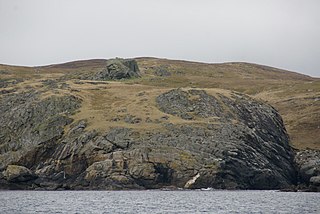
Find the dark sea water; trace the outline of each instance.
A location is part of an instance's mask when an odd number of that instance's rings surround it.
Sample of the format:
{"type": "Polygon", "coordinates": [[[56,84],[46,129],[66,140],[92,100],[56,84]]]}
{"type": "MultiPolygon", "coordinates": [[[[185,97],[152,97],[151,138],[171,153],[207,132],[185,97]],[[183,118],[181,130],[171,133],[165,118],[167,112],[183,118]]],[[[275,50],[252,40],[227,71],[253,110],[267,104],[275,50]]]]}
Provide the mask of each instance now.
{"type": "Polygon", "coordinates": [[[0,214],[11,213],[115,213],[149,213],[153,214],[160,213],[300,213],[320,213],[320,193],[302,193],[267,191],[163,191],[154,190],[150,191],[0,191],[0,214]]]}

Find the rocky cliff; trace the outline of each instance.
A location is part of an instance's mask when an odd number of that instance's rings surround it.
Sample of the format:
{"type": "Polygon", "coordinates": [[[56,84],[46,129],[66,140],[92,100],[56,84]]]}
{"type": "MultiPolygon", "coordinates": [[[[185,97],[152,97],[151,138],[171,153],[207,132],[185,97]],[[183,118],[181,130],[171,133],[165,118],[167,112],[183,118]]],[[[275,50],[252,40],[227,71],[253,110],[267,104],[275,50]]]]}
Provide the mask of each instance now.
{"type": "MultiPolygon", "coordinates": [[[[33,80],[33,85],[26,79],[19,81],[7,81],[6,92],[1,94],[0,105],[1,120],[0,127],[0,189],[143,189],[168,187],[173,188],[205,188],[210,187],[222,189],[286,189],[298,183],[296,165],[300,163],[300,168],[306,169],[306,163],[294,159],[294,153],[289,144],[289,139],[281,117],[273,107],[241,93],[218,89],[182,88],[166,88],[145,86],[128,82],[104,81],[111,80],[139,78],[141,74],[134,60],[109,60],[95,72],[77,70],[58,77],[33,80]]],[[[316,173],[306,179],[315,185],[316,173]]]]}
{"type": "Polygon", "coordinates": [[[315,191],[320,192],[320,151],[316,150],[306,150],[302,151],[298,151],[295,157],[295,162],[297,166],[298,174],[298,179],[299,183],[298,188],[305,191],[315,191]]]}

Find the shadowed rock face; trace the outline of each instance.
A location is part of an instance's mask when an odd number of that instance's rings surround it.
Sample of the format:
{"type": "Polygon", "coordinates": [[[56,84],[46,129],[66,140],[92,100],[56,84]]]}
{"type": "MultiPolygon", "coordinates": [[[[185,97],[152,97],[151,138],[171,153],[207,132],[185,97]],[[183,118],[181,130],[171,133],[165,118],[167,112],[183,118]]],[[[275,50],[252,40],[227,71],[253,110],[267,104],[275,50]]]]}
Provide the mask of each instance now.
{"type": "Polygon", "coordinates": [[[65,134],[65,126],[71,123],[70,115],[81,106],[81,100],[72,96],[50,96],[42,99],[40,93],[33,91],[4,95],[0,102],[0,111],[2,118],[0,133],[0,157],[1,163],[0,188],[29,189],[129,189],[159,188],[169,186],[195,188],[210,187],[226,189],[273,189],[286,188],[296,182],[292,151],[288,143],[288,138],[280,116],[271,106],[258,102],[242,94],[232,93],[228,96],[220,94],[213,96],[202,90],[188,90],[174,89],[158,96],[156,100],[159,110],[193,123],[180,124],[163,123],[163,129],[149,132],[141,132],[123,127],[113,128],[104,132],[88,131],[86,120],[75,121],[65,134]],[[197,118],[208,118],[208,124],[196,124],[197,118]]]}
{"type": "MultiPolygon", "coordinates": [[[[293,154],[288,143],[288,137],[280,116],[272,107],[255,101],[244,95],[233,93],[230,98],[223,95],[216,97],[208,95],[205,91],[199,90],[194,90],[184,91],[176,89],[159,96],[157,99],[157,104],[162,111],[188,119],[199,117],[204,118],[219,117],[219,124],[208,124],[207,129],[201,128],[188,127],[188,133],[204,144],[200,151],[203,150],[207,152],[209,156],[214,157],[218,162],[218,169],[213,182],[207,185],[222,188],[249,188],[257,189],[280,188],[295,182],[295,170],[293,166],[293,154]]],[[[209,178],[204,179],[200,176],[199,181],[205,182],[211,179],[209,178]]]]}
{"type": "MultiPolygon", "coordinates": [[[[78,108],[80,107],[80,100],[73,96],[53,96],[41,99],[40,93],[32,90],[22,93],[4,95],[0,101],[0,112],[1,116],[0,131],[0,169],[5,168],[8,164],[18,162],[25,158],[26,154],[42,144],[46,145],[56,141],[62,137],[64,131],[64,127],[73,121],[68,116],[78,108]]],[[[33,166],[33,160],[28,159],[26,163],[22,163],[27,166],[33,166]]]]}

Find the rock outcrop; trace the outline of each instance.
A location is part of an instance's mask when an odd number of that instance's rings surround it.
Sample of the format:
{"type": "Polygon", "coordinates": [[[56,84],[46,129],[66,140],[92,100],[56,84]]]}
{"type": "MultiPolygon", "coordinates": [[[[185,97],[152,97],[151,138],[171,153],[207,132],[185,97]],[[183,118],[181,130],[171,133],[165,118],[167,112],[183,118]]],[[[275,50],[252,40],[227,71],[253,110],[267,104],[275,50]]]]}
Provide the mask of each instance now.
{"type": "Polygon", "coordinates": [[[297,166],[298,172],[298,176],[299,186],[298,186],[301,190],[308,191],[316,191],[320,192],[320,151],[314,150],[305,150],[297,153],[295,158],[295,162],[297,166]]]}
{"type": "MultiPolygon", "coordinates": [[[[183,124],[164,122],[161,129],[146,132],[124,127],[115,127],[103,132],[87,129],[87,122],[83,120],[72,122],[71,116],[81,105],[81,99],[74,96],[56,96],[42,97],[41,93],[33,91],[4,95],[0,102],[0,112],[2,116],[0,127],[0,155],[1,165],[0,188],[9,188],[19,182],[14,188],[31,189],[131,189],[160,188],[168,186],[195,188],[209,187],[227,189],[279,189],[289,187],[296,183],[296,173],[293,161],[294,156],[288,142],[288,137],[281,118],[275,109],[242,94],[231,92],[227,95],[221,94],[210,95],[204,90],[190,90],[174,89],[158,96],[156,102],[160,111],[173,117],[177,117],[189,122],[183,124]],[[206,119],[207,123],[197,122],[206,119]],[[11,167],[19,169],[15,171],[11,167]]],[[[136,66],[130,63],[124,66],[130,69],[120,75],[112,73],[118,69],[118,64],[110,64],[107,68],[107,77],[126,77],[136,66]]],[[[314,177],[312,182],[317,181],[314,177]]]]}
{"type": "MultiPolygon", "coordinates": [[[[55,143],[64,135],[64,127],[72,122],[72,119],[68,117],[77,109],[80,107],[80,100],[73,96],[55,96],[55,95],[45,98],[41,98],[41,93],[32,90],[21,93],[13,93],[2,96],[0,103],[0,112],[1,116],[0,131],[0,169],[5,169],[9,164],[16,163],[21,163],[25,166],[34,167],[35,162],[38,162],[46,158],[40,151],[36,154],[33,154],[36,148],[50,145],[55,143]]],[[[48,151],[42,151],[45,153],[48,151]]]]}
{"type": "Polygon", "coordinates": [[[140,77],[140,72],[137,64],[135,60],[121,59],[116,58],[118,59],[112,59],[107,61],[107,63],[106,67],[102,70],[96,73],[92,78],[94,80],[115,80],[131,78],[136,77],[140,77]]]}
{"type": "Polygon", "coordinates": [[[137,78],[141,76],[139,68],[136,61],[133,59],[128,59],[114,58],[116,59],[111,59],[107,60],[105,66],[97,71],[94,72],[90,71],[82,71],[82,70],[68,74],[67,74],[61,79],[71,79],[92,80],[100,81],[113,80],[119,80],[124,79],[137,78]]]}
{"type": "Polygon", "coordinates": [[[35,179],[35,175],[27,168],[23,166],[12,165],[8,165],[6,170],[3,173],[4,178],[8,181],[11,182],[24,182],[29,181],[35,179]]]}

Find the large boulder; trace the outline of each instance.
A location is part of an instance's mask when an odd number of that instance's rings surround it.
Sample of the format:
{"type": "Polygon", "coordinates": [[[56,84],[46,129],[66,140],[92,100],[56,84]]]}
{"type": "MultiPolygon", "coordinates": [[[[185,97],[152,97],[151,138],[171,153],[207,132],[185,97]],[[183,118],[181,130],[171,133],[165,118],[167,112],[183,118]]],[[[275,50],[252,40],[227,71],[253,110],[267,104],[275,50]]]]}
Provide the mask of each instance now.
{"type": "Polygon", "coordinates": [[[115,58],[117,59],[112,59],[108,60],[105,68],[100,71],[96,73],[92,77],[93,80],[115,80],[126,79],[136,77],[140,77],[140,72],[137,64],[135,60],[131,59],[123,59],[115,58]]]}
{"type": "Polygon", "coordinates": [[[23,166],[15,165],[8,165],[6,170],[3,173],[4,176],[7,181],[12,182],[23,182],[35,179],[36,177],[29,169],[23,166]]]}

